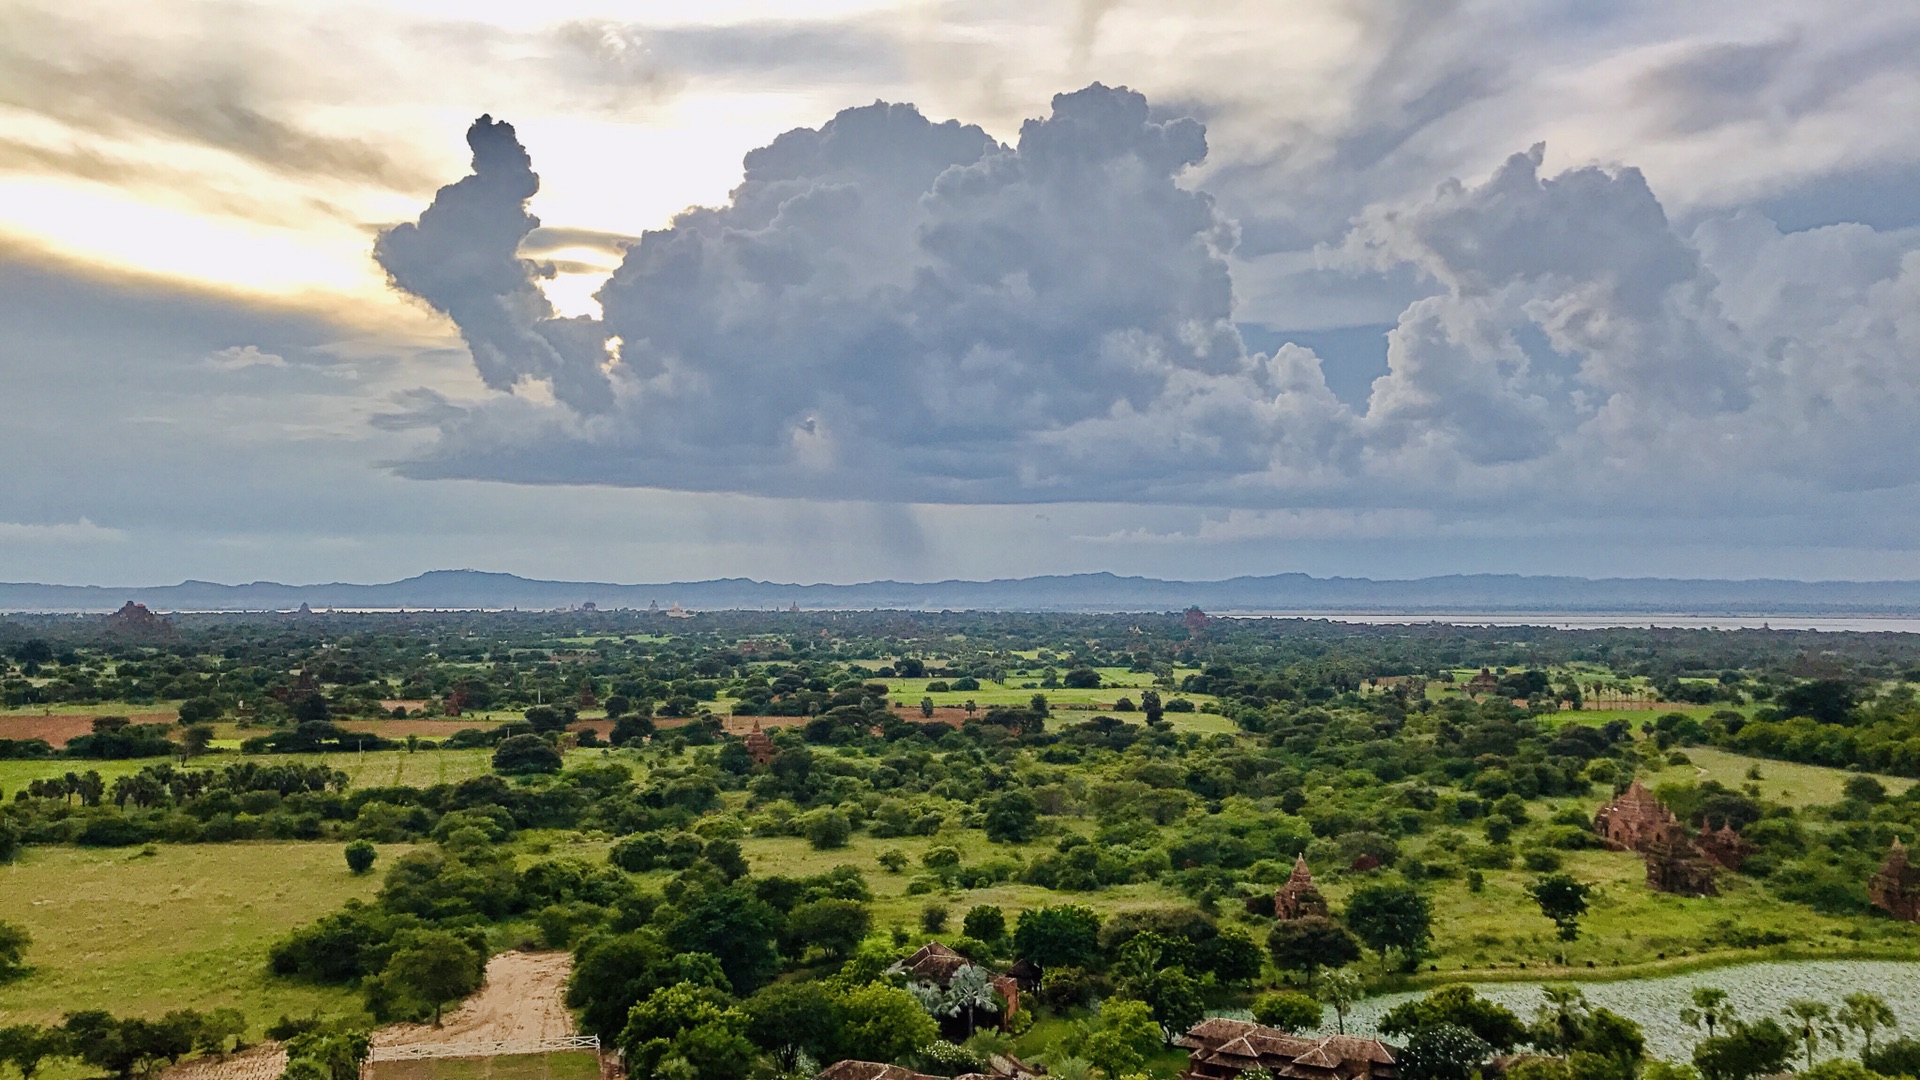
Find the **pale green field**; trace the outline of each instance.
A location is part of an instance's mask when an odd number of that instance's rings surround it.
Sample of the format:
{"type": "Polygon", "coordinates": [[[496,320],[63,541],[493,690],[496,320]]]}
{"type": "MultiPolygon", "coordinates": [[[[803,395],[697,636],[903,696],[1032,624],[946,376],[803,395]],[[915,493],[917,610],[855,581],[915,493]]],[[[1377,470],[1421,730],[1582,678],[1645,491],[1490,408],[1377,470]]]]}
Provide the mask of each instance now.
{"type": "MultiPolygon", "coordinates": [[[[1679,747],[1691,762],[1691,766],[1669,766],[1652,777],[1655,783],[1669,783],[1689,779],[1713,780],[1737,790],[1743,790],[1749,784],[1757,784],[1764,799],[1796,807],[1836,803],[1841,800],[1846,781],[1861,774],[1842,769],[1757,758],[1708,747],[1679,747]],[[1749,769],[1758,769],[1760,780],[1749,779],[1749,769]]],[[[1916,783],[1912,779],[1867,773],[1880,781],[1892,795],[1903,793],[1916,783]]]]}
{"type": "Polygon", "coordinates": [[[29,848],[15,863],[0,868],[0,920],[23,926],[34,938],[25,956],[33,970],[24,978],[0,985],[0,1023],[55,1022],[66,1012],[99,1007],[125,1015],[157,1016],[170,1009],[236,1007],[246,1015],[254,1036],[281,1015],[361,1014],[360,998],[348,989],[312,986],[272,977],[265,966],[268,946],[292,928],[335,909],[350,898],[371,898],[380,885],[380,869],[408,847],[383,844],[374,874],[350,875],[338,844],[253,842],[214,845],[158,845],[149,856],[136,849],[29,848]]]}
{"type": "MultiPolygon", "coordinates": [[[[386,786],[425,787],[440,783],[453,783],[490,773],[491,750],[481,748],[456,750],[378,751],[351,753],[280,755],[240,755],[236,753],[214,753],[193,760],[192,767],[216,769],[242,761],[270,764],[322,765],[346,772],[353,787],[386,786]]],[[[157,758],[115,761],[91,761],[60,759],[0,761],[0,793],[8,797],[32,780],[94,770],[107,780],[136,773],[142,768],[168,759],[157,758]]],[[[598,762],[605,756],[602,749],[578,749],[568,752],[565,762],[570,766],[598,762]]]]}

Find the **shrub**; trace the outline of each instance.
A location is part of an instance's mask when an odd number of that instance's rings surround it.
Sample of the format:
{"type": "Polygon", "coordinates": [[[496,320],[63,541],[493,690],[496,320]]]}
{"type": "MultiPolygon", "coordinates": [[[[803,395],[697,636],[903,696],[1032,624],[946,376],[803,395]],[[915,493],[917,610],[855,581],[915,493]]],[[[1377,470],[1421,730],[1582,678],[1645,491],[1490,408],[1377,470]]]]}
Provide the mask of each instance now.
{"type": "Polygon", "coordinates": [[[525,734],[510,737],[502,741],[492,756],[492,767],[498,773],[511,774],[557,773],[563,766],[562,756],[556,748],[536,735],[525,734]]]}
{"type": "Polygon", "coordinates": [[[852,825],[846,814],[836,809],[815,811],[808,816],[804,826],[806,838],[816,850],[827,850],[845,847],[851,837],[852,825]]]}
{"type": "Polygon", "coordinates": [[[1290,1032],[1298,1032],[1318,1027],[1323,1015],[1321,1003],[1306,994],[1295,991],[1283,991],[1263,994],[1255,999],[1251,1008],[1251,1014],[1255,1022],[1290,1032]]]}
{"type": "Polygon", "coordinates": [[[926,904],[921,911],[921,923],[923,930],[929,933],[940,933],[945,929],[949,915],[949,909],[943,904],[936,902],[926,904]]]}
{"type": "Polygon", "coordinates": [[[351,873],[359,875],[369,872],[376,861],[377,853],[375,846],[369,841],[363,839],[350,842],[344,849],[344,856],[351,873]]]}

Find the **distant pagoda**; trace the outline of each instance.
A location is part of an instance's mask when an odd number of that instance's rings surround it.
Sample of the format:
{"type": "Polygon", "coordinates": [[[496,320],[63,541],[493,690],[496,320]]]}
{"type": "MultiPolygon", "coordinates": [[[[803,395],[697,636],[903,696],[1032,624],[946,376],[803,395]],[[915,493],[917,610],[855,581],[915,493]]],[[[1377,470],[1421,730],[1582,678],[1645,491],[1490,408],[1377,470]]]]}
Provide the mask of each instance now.
{"type": "Polygon", "coordinates": [[[1310,916],[1328,917],[1329,913],[1328,905],[1316,887],[1303,855],[1299,855],[1287,882],[1274,894],[1274,915],[1281,920],[1292,920],[1310,916]]]}
{"type": "Polygon", "coordinates": [[[1876,906],[1905,921],[1920,922],[1920,869],[1909,862],[1908,854],[1903,844],[1896,838],[1881,869],[1869,879],[1868,889],[1870,900],[1876,906]]]}

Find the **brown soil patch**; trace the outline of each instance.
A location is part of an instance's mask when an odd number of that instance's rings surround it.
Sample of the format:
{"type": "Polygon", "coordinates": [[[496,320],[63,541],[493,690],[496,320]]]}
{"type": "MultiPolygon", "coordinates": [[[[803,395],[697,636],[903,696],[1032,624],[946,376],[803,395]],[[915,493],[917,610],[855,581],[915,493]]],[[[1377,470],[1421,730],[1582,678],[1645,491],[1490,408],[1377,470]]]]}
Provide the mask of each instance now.
{"type": "Polygon", "coordinates": [[[485,982],[480,991],[444,1017],[440,1028],[429,1025],[394,1025],[373,1033],[372,1045],[384,1047],[415,1045],[496,1042],[531,1042],[575,1035],[572,1018],[563,1001],[566,980],[570,971],[571,955],[563,952],[537,953],[510,951],[496,955],[488,962],[485,982]]]}
{"type": "MultiPolygon", "coordinates": [[[[94,720],[99,717],[91,714],[64,714],[44,715],[22,714],[0,714],[0,739],[24,740],[29,739],[43,739],[56,748],[64,747],[72,738],[92,733],[94,720]]],[[[175,723],[179,719],[176,712],[149,712],[128,715],[132,723],[175,723]]]]}
{"type": "MultiPolygon", "coordinates": [[[[959,707],[936,707],[931,718],[926,717],[918,706],[904,706],[893,708],[895,715],[911,723],[940,722],[956,728],[960,727],[969,718],[966,710],[959,707]]],[[[984,715],[985,709],[978,709],[974,715],[975,719],[984,715]]]]}
{"type": "Polygon", "coordinates": [[[164,1070],[160,1075],[160,1080],[277,1080],[286,1067],[288,1057],[281,1043],[267,1041],[231,1056],[198,1058],[164,1070]]]}
{"type": "MultiPolygon", "coordinates": [[[[719,716],[724,731],[730,735],[742,736],[752,731],[757,720],[762,731],[804,726],[812,717],[774,716],[734,716],[729,714],[719,716]]],[[[687,718],[654,718],[656,728],[664,731],[684,726],[692,721],[687,718]]]]}
{"type": "Polygon", "coordinates": [[[391,738],[413,735],[436,738],[442,738],[467,729],[488,729],[498,726],[500,722],[477,719],[447,719],[348,720],[339,724],[346,730],[359,731],[391,738]]]}

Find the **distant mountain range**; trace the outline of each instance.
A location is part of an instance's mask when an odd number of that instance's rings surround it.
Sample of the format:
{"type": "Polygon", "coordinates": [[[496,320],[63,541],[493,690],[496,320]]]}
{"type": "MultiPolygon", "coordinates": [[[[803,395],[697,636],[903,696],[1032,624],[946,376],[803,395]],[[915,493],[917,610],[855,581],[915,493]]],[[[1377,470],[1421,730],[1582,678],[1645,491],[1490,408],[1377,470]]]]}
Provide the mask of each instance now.
{"type": "Polygon", "coordinates": [[[388,583],[287,585],[270,582],[233,585],[193,581],[168,586],[118,587],[0,583],[0,612],[104,612],[133,600],[157,611],[291,611],[304,604],[316,609],[568,609],[590,603],[604,610],[680,606],[690,610],[783,609],[793,605],[812,610],[1172,611],[1196,606],[1211,613],[1474,614],[1646,614],[1717,616],[1920,614],[1920,581],[1844,582],[1464,575],[1398,580],[1312,577],[1301,573],[1209,581],[1176,581],[1098,573],[996,580],[796,585],[737,578],[639,585],[538,580],[469,570],[446,570],[388,583]]]}

